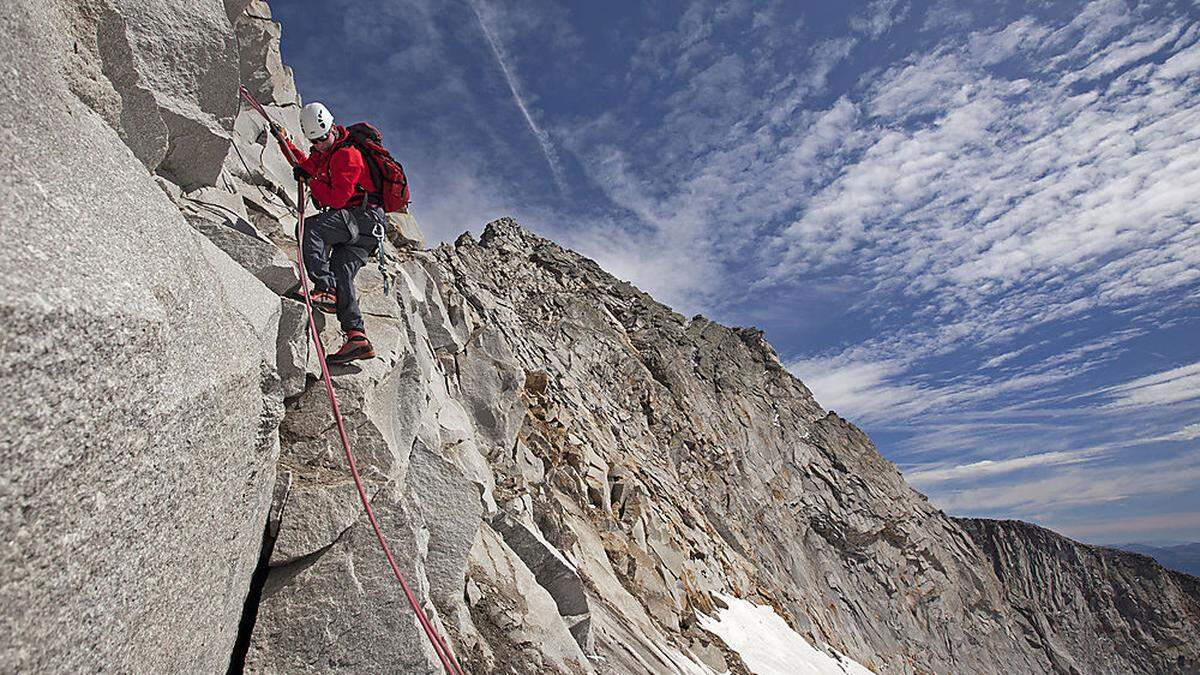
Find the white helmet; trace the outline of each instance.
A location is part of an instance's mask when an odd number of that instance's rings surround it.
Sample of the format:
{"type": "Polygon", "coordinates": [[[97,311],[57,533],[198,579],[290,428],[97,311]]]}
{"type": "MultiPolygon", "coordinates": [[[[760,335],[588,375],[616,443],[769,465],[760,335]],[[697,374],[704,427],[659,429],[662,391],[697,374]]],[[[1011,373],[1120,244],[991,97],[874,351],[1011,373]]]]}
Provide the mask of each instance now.
{"type": "Polygon", "coordinates": [[[310,140],[318,139],[324,136],[332,129],[334,122],[333,117],[326,107],[318,102],[308,103],[303,107],[300,116],[301,128],[306,138],[310,140]]]}

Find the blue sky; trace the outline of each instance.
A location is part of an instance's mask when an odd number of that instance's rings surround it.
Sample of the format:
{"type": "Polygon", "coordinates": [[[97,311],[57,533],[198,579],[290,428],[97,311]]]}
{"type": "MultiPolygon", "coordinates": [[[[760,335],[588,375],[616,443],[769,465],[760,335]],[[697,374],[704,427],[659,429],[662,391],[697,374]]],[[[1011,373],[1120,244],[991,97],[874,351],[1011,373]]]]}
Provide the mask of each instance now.
{"type": "Polygon", "coordinates": [[[320,4],[273,0],[273,12],[283,25],[282,51],[305,100],[323,100],[341,121],[375,120],[410,174],[416,215],[431,239],[450,239],[502,214],[583,253],[685,314],[763,328],[784,361],[823,404],[861,425],[914,485],[951,514],[1028,519],[1090,543],[1200,541],[1200,9],[1188,2],[974,2],[883,0],[864,2],[528,3],[335,0],[320,4]]]}

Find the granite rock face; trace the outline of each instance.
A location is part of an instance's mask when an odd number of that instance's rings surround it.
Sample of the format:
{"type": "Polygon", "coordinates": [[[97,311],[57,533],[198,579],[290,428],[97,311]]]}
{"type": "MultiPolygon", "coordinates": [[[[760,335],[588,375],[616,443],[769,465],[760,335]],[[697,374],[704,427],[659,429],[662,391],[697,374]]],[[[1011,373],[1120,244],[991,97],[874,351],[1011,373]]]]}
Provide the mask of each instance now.
{"type": "Polygon", "coordinates": [[[236,13],[233,23],[236,30],[240,59],[242,82],[260,103],[278,105],[298,105],[299,101],[291,69],[282,64],[279,44],[281,33],[280,25],[272,20],[270,7],[261,0],[253,0],[241,11],[236,13]]]}
{"type": "Polygon", "coordinates": [[[478,652],[473,655],[473,662],[479,664],[483,672],[494,672],[504,664],[516,672],[591,673],[593,668],[565,623],[553,597],[538,581],[526,565],[495,531],[485,524],[479,528],[477,541],[471,551],[469,574],[471,580],[466,589],[466,599],[476,625],[486,627],[485,639],[476,644],[478,652]]]}
{"type": "MultiPolygon", "coordinates": [[[[283,445],[279,467],[296,478],[274,547],[246,667],[252,673],[343,670],[370,671],[393,667],[403,672],[435,672],[440,665],[383,558],[345,464],[321,383],[311,379],[303,393],[291,400],[281,430],[283,445]]],[[[461,612],[468,554],[475,541],[482,514],[481,490],[469,475],[474,467],[463,441],[474,433],[448,420],[466,420],[453,401],[436,393],[445,379],[425,337],[423,325],[392,298],[382,296],[380,276],[371,269],[360,273],[368,331],[380,357],[358,365],[336,368],[335,388],[369,497],[402,572],[443,634],[454,626],[445,617],[461,612]]],[[[327,345],[337,336],[325,334],[327,345]]]]}
{"type": "MultiPolygon", "coordinates": [[[[579,255],[503,219],[429,252],[415,224],[401,231],[385,280],[372,261],[356,281],[377,358],[331,369],[365,494],[413,594],[469,673],[748,673],[738,654],[700,624],[731,595],[771,607],[816,648],[880,672],[1181,672],[1199,668],[1200,592],[1195,579],[1169,572],[1139,556],[1090,548],[1025,524],[950,519],[911,489],[858,428],[818,406],[808,389],[786,371],[759,331],[683,317],[579,255]]],[[[3,505],[0,669],[10,671],[440,672],[440,665],[377,544],[334,426],[305,309],[292,300],[296,191],[286,162],[256,112],[238,108],[237,85],[246,84],[294,136],[299,135],[296,86],[279,57],[280,29],[261,0],[208,0],[186,6],[105,0],[42,3],[20,0],[0,18],[10,76],[0,106],[0,140],[12,158],[0,176],[0,262],[12,273],[1,297],[4,399],[0,429],[0,499],[3,505]]],[[[320,314],[312,322],[326,349],[338,347],[336,320],[320,314]]]]}
{"type": "Polygon", "coordinates": [[[133,2],[126,0],[77,0],[73,2],[54,2],[48,26],[60,40],[56,57],[72,92],[111,126],[147,168],[187,188],[215,183],[228,149],[233,118],[237,111],[236,93],[239,82],[239,64],[235,35],[222,2],[207,0],[182,4],[165,1],[133,2]]]}
{"type": "Polygon", "coordinates": [[[389,225],[387,232],[390,243],[398,249],[423,249],[426,245],[426,241],[421,229],[414,216],[408,213],[388,213],[389,225]]]}
{"type": "Polygon", "coordinates": [[[215,175],[201,151],[194,166],[174,133],[183,118],[212,134],[225,105],[200,90],[227,71],[236,74],[234,54],[223,49],[228,24],[219,3],[194,3],[194,24],[177,31],[185,12],[148,2],[126,8],[100,3],[17,2],[7,3],[0,24],[6,73],[0,105],[0,134],[7,156],[0,187],[0,256],[7,282],[0,294],[3,400],[0,405],[0,501],[3,505],[0,610],[6,638],[0,649],[0,669],[6,672],[219,671],[226,667],[257,555],[276,465],[282,401],[274,365],[280,306],[276,296],[193,229],[146,170],[170,167],[175,176],[215,175]],[[168,39],[195,64],[196,72],[177,72],[158,47],[168,39]],[[76,78],[85,72],[97,77],[86,92],[76,78]]]}
{"type": "MultiPolygon", "coordinates": [[[[1023,609],[1042,601],[1019,602],[1011,593],[1019,584],[994,568],[994,557],[970,528],[930,506],[852,424],[819,408],[806,388],[785,370],[758,330],[726,328],[699,317],[683,318],[579,256],[502,219],[488,225],[479,241],[467,236],[433,251],[449,298],[468,325],[500,337],[484,354],[508,354],[526,375],[520,391],[525,414],[516,432],[493,439],[504,449],[489,455],[496,475],[497,530],[525,536],[530,525],[584,581],[589,631],[597,654],[617,672],[686,670],[711,661],[713,637],[695,626],[695,612],[712,612],[714,592],[729,593],[775,607],[809,642],[849,656],[878,672],[994,672],[997,664],[1030,672],[1064,672],[1064,654],[1107,672],[1171,671],[1171,664],[1195,659],[1196,649],[1178,637],[1197,627],[1195,587],[1179,583],[1177,592],[1142,597],[1163,616],[1162,661],[1148,661],[1130,656],[1148,646],[1138,629],[1126,630],[1103,664],[1090,659],[1097,639],[1091,625],[1075,621],[1081,631],[1057,653],[1037,633],[1036,621],[1023,609]]],[[[1037,588],[1050,566],[1005,567],[1027,587],[1037,588]]],[[[1049,619],[1050,631],[1074,630],[1049,619]]]]}
{"type": "Polygon", "coordinates": [[[1200,657],[1196,649],[1196,627],[1200,619],[1200,579],[1168,570],[1148,556],[1082,544],[1035,525],[1017,521],[962,519],[958,520],[987,554],[1011,604],[1027,622],[1027,641],[1043,648],[1056,671],[1076,673],[1115,672],[1200,672],[1200,657]]]}

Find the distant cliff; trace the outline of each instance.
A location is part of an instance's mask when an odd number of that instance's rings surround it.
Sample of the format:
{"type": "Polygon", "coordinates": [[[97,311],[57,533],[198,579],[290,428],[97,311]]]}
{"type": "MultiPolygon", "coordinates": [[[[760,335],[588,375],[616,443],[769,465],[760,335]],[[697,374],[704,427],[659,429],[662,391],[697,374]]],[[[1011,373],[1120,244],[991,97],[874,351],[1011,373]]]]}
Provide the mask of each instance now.
{"type": "MultiPolygon", "coordinates": [[[[373,506],[419,599],[469,672],[762,673],[763,651],[783,643],[828,672],[1194,672],[1200,670],[1200,591],[1194,578],[1167,571],[1146,557],[1089,547],[1027,524],[949,518],[912,489],[853,424],[819,407],[806,387],[786,371],[760,331],[682,316],[583,257],[504,219],[431,250],[394,250],[389,294],[372,263],[358,277],[368,329],[380,357],[334,371],[335,385],[373,506]],[[772,642],[736,639],[763,615],[772,617],[772,642]]],[[[0,666],[5,671],[439,672],[439,664],[381,558],[346,470],[298,303],[281,297],[294,285],[294,184],[260,117],[238,107],[237,88],[243,83],[295,134],[299,97],[278,50],[280,31],[264,2],[15,1],[0,18],[6,67],[0,124],[7,161],[0,178],[0,260],[9,276],[0,294],[3,400],[0,409],[0,495],[4,514],[0,598],[6,635],[0,666]]],[[[335,321],[317,317],[326,344],[337,341],[335,321]]]]}
{"type": "Polygon", "coordinates": [[[1059,672],[1189,672],[1197,669],[1195,628],[1200,619],[1200,579],[1168,570],[1146,556],[1078,543],[1040,527],[1019,521],[964,519],[959,521],[986,552],[1013,608],[1024,616],[1059,672]]]}

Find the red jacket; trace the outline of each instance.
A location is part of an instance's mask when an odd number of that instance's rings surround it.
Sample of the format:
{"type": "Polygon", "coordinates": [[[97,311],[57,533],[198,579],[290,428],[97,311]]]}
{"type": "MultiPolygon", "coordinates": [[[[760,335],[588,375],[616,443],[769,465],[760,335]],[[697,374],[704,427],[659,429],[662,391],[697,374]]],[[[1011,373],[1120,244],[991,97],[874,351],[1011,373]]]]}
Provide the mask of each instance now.
{"type": "Polygon", "coordinates": [[[314,151],[309,157],[289,140],[285,141],[300,162],[300,167],[310,174],[309,185],[313,198],[324,206],[337,209],[361,204],[365,195],[375,192],[376,188],[360,151],[351,145],[342,145],[349,135],[345,127],[336,124],[333,130],[337,139],[331,151],[327,152],[314,151]]]}

